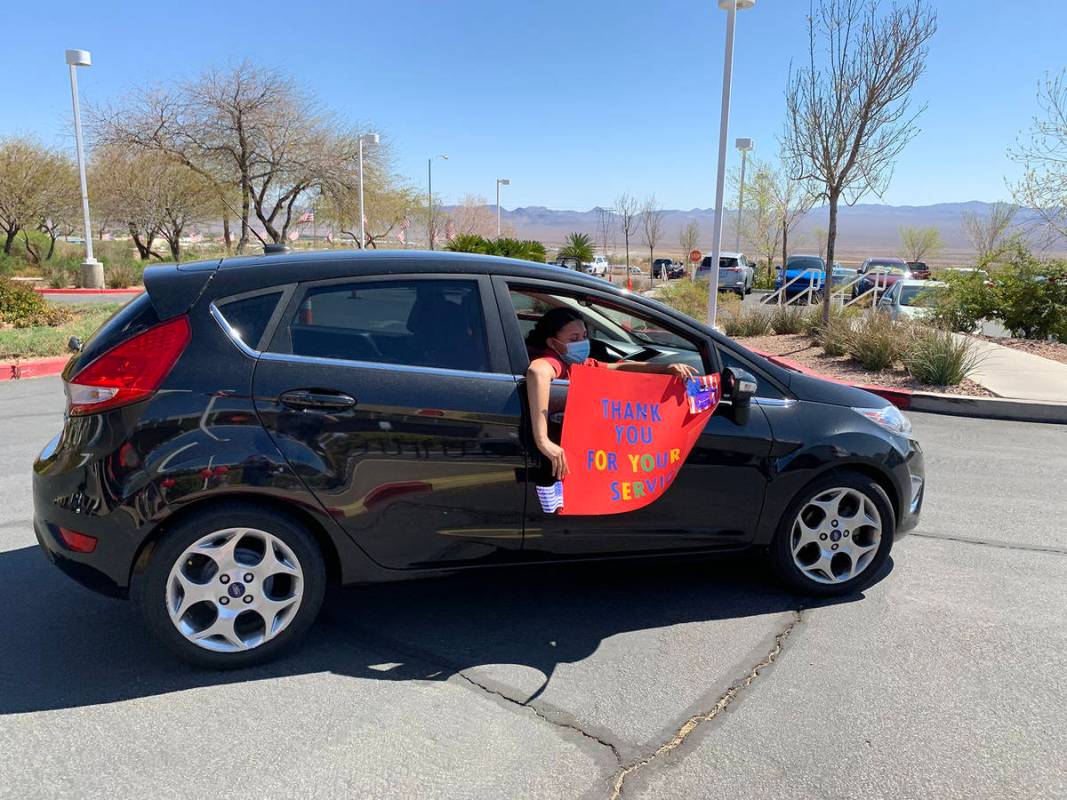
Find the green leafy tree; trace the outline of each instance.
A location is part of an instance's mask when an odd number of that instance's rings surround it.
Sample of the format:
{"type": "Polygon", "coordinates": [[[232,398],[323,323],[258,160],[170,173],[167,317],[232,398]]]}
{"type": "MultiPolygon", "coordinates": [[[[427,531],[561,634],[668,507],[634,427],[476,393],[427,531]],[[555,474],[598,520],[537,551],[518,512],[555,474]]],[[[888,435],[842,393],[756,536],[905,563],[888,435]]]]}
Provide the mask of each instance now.
{"type": "Polygon", "coordinates": [[[583,263],[587,263],[592,261],[594,254],[594,247],[591,237],[586,234],[574,232],[568,235],[565,245],[559,251],[559,256],[576,258],[583,263]]]}

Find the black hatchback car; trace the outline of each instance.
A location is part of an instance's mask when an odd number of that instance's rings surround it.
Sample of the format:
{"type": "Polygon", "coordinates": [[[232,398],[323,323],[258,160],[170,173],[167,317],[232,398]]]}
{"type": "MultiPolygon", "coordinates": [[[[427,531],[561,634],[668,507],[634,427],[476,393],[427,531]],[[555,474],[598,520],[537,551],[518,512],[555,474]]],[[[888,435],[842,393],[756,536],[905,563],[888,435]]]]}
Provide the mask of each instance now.
{"type": "MultiPolygon", "coordinates": [[[[308,630],[319,610],[327,585],[379,581],[482,567],[607,558],[699,555],[763,548],[787,582],[813,595],[853,592],[875,576],[888,557],[894,536],[916,525],[924,492],[922,453],[903,414],[875,395],[781,369],[673,309],[579,273],[545,265],[464,254],[395,252],[281,254],[151,268],[145,272],[146,292],[119,311],[72,358],[63,375],[68,401],[63,430],[43,450],[34,466],[35,531],[44,553],[70,576],[99,591],[135,599],[151,629],[180,656],[208,667],[240,667],[272,657],[308,630]],[[534,483],[541,459],[529,436],[524,379],[529,360],[523,336],[548,309],[568,305],[584,316],[597,360],[686,361],[704,373],[722,373],[724,397],[667,494],[643,509],[613,516],[579,517],[542,514],[534,483]]],[[[561,423],[568,383],[554,383],[549,418],[561,423]]]]}

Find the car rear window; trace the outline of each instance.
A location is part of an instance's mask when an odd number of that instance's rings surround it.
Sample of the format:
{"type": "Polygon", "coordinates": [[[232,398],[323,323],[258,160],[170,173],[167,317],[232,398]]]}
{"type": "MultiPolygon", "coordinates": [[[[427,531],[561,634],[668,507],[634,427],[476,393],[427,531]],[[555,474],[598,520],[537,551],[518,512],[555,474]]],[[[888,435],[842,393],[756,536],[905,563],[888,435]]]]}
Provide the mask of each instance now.
{"type": "Polygon", "coordinates": [[[279,291],[235,300],[220,305],[219,310],[227,322],[244,343],[256,350],[283,293],[279,291]]]}
{"type": "Polygon", "coordinates": [[[470,371],[491,371],[480,297],[477,282],[460,280],[392,280],[332,285],[309,288],[289,323],[292,352],[297,355],[412,366],[437,367],[470,371]]]}

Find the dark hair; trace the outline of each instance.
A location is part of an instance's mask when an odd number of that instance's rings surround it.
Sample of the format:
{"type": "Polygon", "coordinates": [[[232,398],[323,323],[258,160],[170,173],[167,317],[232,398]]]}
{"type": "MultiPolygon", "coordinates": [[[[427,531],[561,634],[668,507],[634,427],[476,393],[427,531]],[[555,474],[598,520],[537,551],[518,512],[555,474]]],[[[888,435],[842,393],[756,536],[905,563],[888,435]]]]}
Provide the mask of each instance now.
{"type": "Polygon", "coordinates": [[[535,350],[543,350],[548,348],[547,339],[556,336],[563,327],[572,322],[577,321],[585,322],[584,318],[577,310],[564,306],[560,306],[551,309],[540,317],[531,331],[527,334],[526,341],[527,346],[535,350]]]}

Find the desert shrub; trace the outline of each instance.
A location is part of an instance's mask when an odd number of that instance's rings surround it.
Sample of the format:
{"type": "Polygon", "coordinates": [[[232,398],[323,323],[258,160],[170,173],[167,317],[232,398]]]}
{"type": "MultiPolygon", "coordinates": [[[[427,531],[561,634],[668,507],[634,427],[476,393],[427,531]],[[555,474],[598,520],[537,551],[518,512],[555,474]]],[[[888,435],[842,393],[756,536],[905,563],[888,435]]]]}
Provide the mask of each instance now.
{"type": "Polygon", "coordinates": [[[994,297],[990,288],[986,284],[987,277],[980,272],[964,273],[946,271],[936,276],[946,284],[945,288],[933,294],[933,305],[931,311],[931,319],[936,325],[955,331],[972,332],[981,320],[992,315],[994,308],[994,297]]]}
{"type": "Polygon", "coordinates": [[[807,322],[808,312],[802,307],[782,305],[774,308],[770,313],[771,325],[775,334],[780,335],[796,334],[807,332],[808,327],[807,322]]]}
{"type": "Polygon", "coordinates": [[[910,332],[906,348],[902,358],[906,370],[917,380],[925,384],[937,386],[956,386],[972,374],[979,364],[980,360],[972,340],[946,330],[916,325],[910,332]]]}
{"type": "Polygon", "coordinates": [[[769,275],[766,268],[757,268],[755,272],[753,283],[753,288],[771,290],[775,289],[775,276],[773,270],[769,275]]]}
{"type": "Polygon", "coordinates": [[[65,288],[71,286],[78,286],[81,278],[80,267],[83,256],[72,254],[60,256],[54,256],[53,259],[42,262],[41,267],[42,274],[50,288],[65,288]]]}
{"type": "Polygon", "coordinates": [[[128,288],[136,283],[140,281],[143,270],[134,265],[126,264],[117,264],[109,265],[105,264],[104,272],[105,276],[105,283],[108,288],[123,289],[128,288]]]}
{"type": "Polygon", "coordinates": [[[1050,260],[1039,261],[1021,247],[1002,269],[995,274],[992,281],[992,316],[998,319],[1016,336],[1031,339],[1047,339],[1061,329],[1067,316],[1067,262],[1050,260]]]}
{"type": "Polygon", "coordinates": [[[847,318],[831,316],[829,323],[823,324],[821,318],[814,332],[815,339],[822,348],[825,354],[829,356],[842,356],[848,353],[854,333],[851,320],[847,318]]]}
{"type": "Polygon", "coordinates": [[[742,306],[736,309],[722,314],[721,319],[723,330],[729,337],[748,337],[766,335],[771,333],[771,315],[760,309],[747,309],[742,306]]]}
{"type": "Polygon", "coordinates": [[[66,310],[49,306],[45,300],[31,288],[6,279],[0,279],[0,321],[21,328],[42,325],[58,325],[68,320],[71,316],[66,310]]]}
{"type": "MultiPolygon", "coordinates": [[[[707,282],[685,278],[659,284],[655,299],[694,319],[702,322],[706,321],[709,289],[707,282]]],[[[718,300],[718,313],[724,315],[732,314],[740,307],[741,299],[737,295],[720,293],[718,300]]]]}
{"type": "Polygon", "coordinates": [[[21,260],[11,255],[7,255],[0,251],[0,277],[13,275],[18,268],[22,266],[21,260]]]}
{"type": "Polygon", "coordinates": [[[872,313],[865,316],[858,324],[852,326],[852,335],[848,338],[846,353],[866,369],[873,371],[879,371],[890,368],[903,354],[910,338],[907,326],[895,324],[886,313],[872,313]]]}

